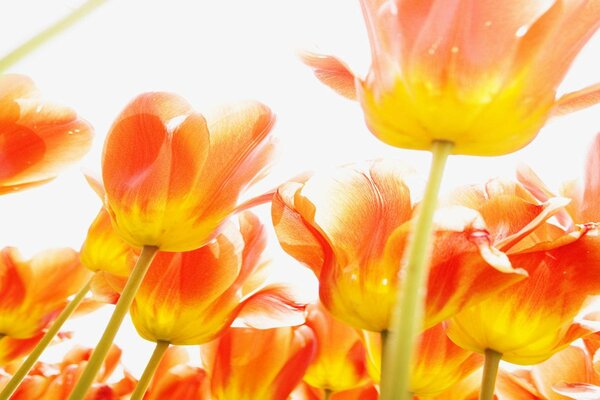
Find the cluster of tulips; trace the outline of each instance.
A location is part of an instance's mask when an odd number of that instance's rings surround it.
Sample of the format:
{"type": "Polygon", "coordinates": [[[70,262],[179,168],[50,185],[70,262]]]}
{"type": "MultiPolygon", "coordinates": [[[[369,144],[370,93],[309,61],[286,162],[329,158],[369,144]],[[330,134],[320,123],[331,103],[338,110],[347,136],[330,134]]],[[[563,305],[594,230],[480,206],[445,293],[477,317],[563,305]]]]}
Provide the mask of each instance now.
{"type": "MultiPolygon", "coordinates": [[[[258,196],[244,200],[245,191],[269,172],[277,145],[274,112],[256,100],[227,105],[210,114],[199,114],[185,99],[173,93],[151,92],[138,95],[116,116],[104,142],[101,179],[85,176],[103,203],[79,251],[68,248],[44,250],[27,260],[12,246],[0,250],[0,400],[100,400],[119,399],[308,400],[422,399],[451,400],[600,399],[600,314],[592,300],[600,291],[600,134],[590,147],[584,175],[554,190],[523,163],[513,180],[495,179],[438,193],[445,163],[450,154],[490,156],[510,153],[528,145],[549,118],[579,110],[600,101],[600,85],[557,97],[556,90],[578,52],[600,26],[600,0],[562,0],[546,1],[360,0],[372,49],[372,67],[364,79],[355,76],[345,64],[332,56],[306,53],[301,57],[319,79],[344,96],[360,102],[370,132],[395,147],[432,152],[432,164],[424,195],[413,185],[418,176],[410,167],[391,160],[360,161],[325,172],[303,173],[258,196]],[[115,309],[95,349],[73,346],[57,364],[38,360],[48,345],[71,340],[62,323],[73,316],[92,313],[108,304],[115,309]],[[120,364],[122,350],[112,343],[127,313],[141,338],[157,344],[141,376],[134,376],[120,364]],[[310,303],[302,285],[278,280],[283,266],[270,262],[265,250],[272,239],[293,259],[312,270],[319,283],[319,301],[310,303]],[[254,207],[271,207],[271,220],[258,217],[254,207]],[[200,366],[189,359],[191,345],[200,356],[200,366]]],[[[90,148],[93,128],[70,109],[43,99],[29,78],[14,74],[0,75],[0,194],[33,189],[55,178],[63,168],[80,160],[90,148]]]]}

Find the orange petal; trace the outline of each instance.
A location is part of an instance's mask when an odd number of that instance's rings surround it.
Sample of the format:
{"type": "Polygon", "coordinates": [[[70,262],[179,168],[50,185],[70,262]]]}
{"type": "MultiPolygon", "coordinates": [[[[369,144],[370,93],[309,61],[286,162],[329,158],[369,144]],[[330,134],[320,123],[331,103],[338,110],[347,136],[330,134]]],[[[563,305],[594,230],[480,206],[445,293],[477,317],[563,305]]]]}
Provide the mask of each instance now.
{"type": "Polygon", "coordinates": [[[320,81],[331,88],[339,94],[352,100],[356,100],[355,76],[343,62],[332,56],[324,55],[308,52],[302,52],[300,56],[303,62],[307,65],[312,68],[315,75],[320,81]]]}
{"type": "Polygon", "coordinates": [[[199,205],[195,217],[195,223],[204,226],[210,225],[212,230],[221,223],[223,218],[234,210],[240,194],[247,188],[263,177],[269,169],[275,150],[275,141],[269,134],[275,122],[275,116],[267,106],[255,101],[248,101],[224,107],[207,116],[210,133],[210,149],[205,169],[199,178],[198,187],[202,190],[197,201],[199,205]]]}
{"type": "Polygon", "coordinates": [[[553,115],[559,116],[578,111],[582,109],[590,107],[600,102],[600,84],[595,84],[579,90],[577,91],[565,94],[558,99],[554,110],[553,115]]]}
{"type": "Polygon", "coordinates": [[[592,384],[586,383],[559,383],[554,386],[553,390],[557,393],[571,399],[580,400],[597,400],[600,396],[600,386],[592,384]]]}
{"type": "Polygon", "coordinates": [[[542,91],[554,91],[564,76],[574,58],[600,25],[600,1],[577,0],[566,2],[554,2],[543,15],[530,26],[521,40],[518,53],[514,64],[523,68],[530,74],[536,76],[535,83],[527,89],[534,96],[539,96],[542,91]]]}
{"type": "Polygon", "coordinates": [[[41,332],[32,337],[24,339],[17,339],[7,336],[0,339],[0,365],[4,366],[13,361],[25,356],[31,352],[44,335],[44,332],[41,332]]]}
{"type": "Polygon", "coordinates": [[[268,329],[285,326],[295,326],[304,323],[305,319],[305,306],[308,302],[306,297],[301,288],[289,285],[277,284],[271,284],[266,286],[254,294],[244,301],[238,315],[238,320],[242,322],[246,326],[259,329],[268,329]]]}
{"type": "Polygon", "coordinates": [[[162,374],[156,374],[154,379],[156,382],[152,388],[148,391],[144,399],[149,400],[178,399],[187,400],[185,399],[206,400],[210,399],[210,379],[202,369],[186,365],[177,365],[162,374]]]}

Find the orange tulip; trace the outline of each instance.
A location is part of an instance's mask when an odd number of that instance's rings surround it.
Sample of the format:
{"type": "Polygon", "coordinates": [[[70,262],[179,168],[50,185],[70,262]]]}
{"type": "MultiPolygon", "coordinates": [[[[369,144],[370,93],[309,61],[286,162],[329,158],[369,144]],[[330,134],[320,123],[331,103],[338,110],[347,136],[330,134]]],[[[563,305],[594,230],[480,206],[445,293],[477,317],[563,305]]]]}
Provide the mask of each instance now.
{"type": "MultiPolygon", "coordinates": [[[[55,364],[50,364],[38,362],[13,395],[10,400],[32,400],[36,399],[53,400],[66,400],[73,388],[75,382],[82,371],[93,349],[75,347],[65,355],[62,362],[55,364]]],[[[107,383],[118,365],[121,355],[121,350],[113,345],[94,386],[86,395],[85,400],[125,400],[134,389],[136,380],[124,370],[122,379],[111,383],[107,383]]],[[[9,378],[0,376],[0,389],[9,378]]]]}
{"type": "Polygon", "coordinates": [[[266,106],[256,102],[248,102],[224,108],[220,112],[206,118],[195,112],[185,100],[173,94],[163,93],[147,93],[139,96],[126,106],[109,131],[103,153],[103,178],[106,191],[106,204],[116,230],[126,241],[135,246],[155,246],[164,251],[189,251],[200,247],[216,236],[226,217],[235,210],[241,192],[260,177],[268,166],[273,150],[269,132],[274,122],[274,116],[266,106]]]}
{"type": "MultiPolygon", "coordinates": [[[[315,175],[304,182],[289,182],[281,186],[273,200],[272,216],[279,242],[285,251],[312,269],[320,280],[320,300],[334,317],[352,326],[372,331],[384,331],[388,329],[392,308],[395,302],[399,271],[406,241],[412,226],[413,205],[406,181],[406,171],[393,162],[376,161],[364,166],[348,166],[340,168],[329,174],[315,175]]],[[[462,308],[475,303],[525,276],[511,268],[505,256],[493,247],[484,223],[476,212],[465,208],[454,207],[447,213],[439,212],[435,246],[438,250],[432,256],[426,308],[425,327],[430,327],[451,316],[462,308]]]]}
{"type": "Polygon", "coordinates": [[[92,127],[69,108],[42,100],[38,91],[30,79],[21,75],[8,74],[0,76],[0,195],[40,185],[54,179],[61,170],[82,158],[90,148],[92,139],[92,127]]]}
{"type": "Polygon", "coordinates": [[[201,344],[214,339],[237,318],[250,326],[265,328],[273,325],[300,324],[304,319],[304,306],[294,302],[292,293],[279,284],[265,284],[268,264],[260,258],[266,243],[266,234],[262,225],[254,214],[243,212],[239,218],[239,228],[231,222],[213,242],[197,250],[181,253],[159,253],[154,260],[137,294],[131,309],[131,316],[136,329],[143,338],[153,341],[162,341],[178,345],[201,344]]]}
{"type": "Polygon", "coordinates": [[[448,333],[452,340],[464,348],[482,353],[487,349],[500,353],[504,360],[519,364],[535,364],[543,361],[567,346],[574,340],[591,333],[589,328],[573,321],[589,295],[600,294],[600,238],[586,234],[592,226],[586,225],[577,226],[575,230],[566,231],[556,225],[545,222],[531,227],[531,222],[534,214],[548,218],[548,213],[540,210],[554,209],[558,199],[551,200],[544,205],[537,204],[531,195],[518,185],[492,181],[484,188],[470,188],[457,191],[457,203],[477,208],[487,222],[491,233],[496,239],[496,245],[508,255],[513,266],[526,270],[530,277],[522,280],[479,303],[465,309],[451,319],[448,333]],[[517,230],[529,233],[527,235],[511,233],[517,230]]]}
{"type": "Polygon", "coordinates": [[[216,340],[201,347],[202,363],[211,380],[211,400],[252,400],[256,399],[285,400],[292,391],[300,382],[315,352],[315,335],[309,327],[303,325],[298,327],[287,327],[262,330],[246,328],[232,328],[226,331],[216,340]]]}
{"type": "Polygon", "coordinates": [[[454,142],[454,154],[499,155],[515,151],[530,143],[551,114],[564,114],[599,102],[599,85],[556,98],[556,90],[576,55],[600,25],[600,0],[544,1],[524,2],[513,0],[498,2],[474,2],[443,0],[361,0],[372,52],[372,64],[366,79],[359,79],[340,61],[331,56],[305,55],[304,61],[313,68],[318,78],[345,96],[358,99],[364,111],[367,127],[381,140],[396,147],[429,150],[434,141],[454,142]]]}
{"type": "Polygon", "coordinates": [[[87,281],[89,273],[80,263],[78,252],[67,248],[49,250],[39,253],[29,260],[22,259],[18,251],[14,248],[7,247],[0,251],[0,335],[18,339],[26,339],[38,335],[66,305],[69,296],[79,291],[87,281]]]}
{"type": "MultiPolygon", "coordinates": [[[[418,346],[415,351],[415,358],[411,372],[410,392],[419,397],[431,397],[449,388],[481,367],[484,359],[481,355],[462,349],[447,338],[445,324],[441,323],[424,331],[419,338],[418,346]]],[[[370,357],[369,371],[373,380],[378,383],[381,373],[381,343],[379,334],[368,332],[363,332],[370,357]]]]}
{"type": "Polygon", "coordinates": [[[199,368],[188,365],[189,359],[187,353],[184,349],[176,347],[170,347],[166,351],[158,366],[153,379],[144,398],[146,400],[162,400],[167,399],[190,400],[206,400],[210,399],[210,383],[207,377],[206,372],[199,368]]]}
{"type": "Polygon", "coordinates": [[[360,336],[355,329],[334,319],[321,304],[307,306],[307,324],[315,332],[317,352],[305,374],[304,379],[310,386],[337,392],[364,386],[368,381],[366,352],[360,336]]]}

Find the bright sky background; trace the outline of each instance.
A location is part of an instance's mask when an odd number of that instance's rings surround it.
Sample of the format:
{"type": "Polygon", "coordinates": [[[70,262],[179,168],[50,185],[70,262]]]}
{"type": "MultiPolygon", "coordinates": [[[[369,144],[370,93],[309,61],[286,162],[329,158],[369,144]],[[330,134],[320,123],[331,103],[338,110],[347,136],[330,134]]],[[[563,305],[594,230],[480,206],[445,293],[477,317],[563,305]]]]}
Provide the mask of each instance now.
{"type": "MultiPolygon", "coordinates": [[[[369,50],[358,1],[340,0],[220,0],[208,1],[176,0],[112,0],[81,22],[16,65],[8,71],[30,75],[46,98],[72,107],[96,128],[95,146],[84,160],[52,183],[36,189],[0,197],[0,246],[18,246],[27,257],[44,248],[63,246],[80,247],[88,227],[100,207],[100,202],[86,184],[80,172],[81,167],[98,172],[104,137],[113,120],[129,100],[144,91],[171,91],[183,96],[201,112],[225,103],[242,99],[257,99],[270,106],[279,118],[273,132],[281,141],[281,156],[271,175],[256,189],[257,193],[305,170],[317,170],[355,161],[384,157],[392,157],[405,161],[425,175],[428,169],[429,154],[390,148],[367,132],[359,105],[339,96],[318,82],[309,69],[299,62],[296,52],[301,49],[315,49],[337,55],[348,63],[357,74],[364,76],[369,66],[369,50]]],[[[526,149],[508,156],[491,158],[452,157],[447,168],[445,189],[460,183],[477,182],[496,176],[513,176],[516,161],[528,162],[553,187],[578,174],[588,145],[600,128],[600,106],[552,121],[526,149]]],[[[5,53],[82,2],[71,0],[20,0],[0,2],[0,54],[5,53]]],[[[559,92],[570,91],[600,81],[600,36],[595,36],[576,61],[559,92]]],[[[126,363],[137,375],[150,354],[150,343],[133,344],[130,326],[116,340],[125,350],[126,363]]],[[[72,323],[71,327],[88,327],[78,338],[84,343],[94,345],[105,325],[99,313],[91,320],[72,323]]],[[[291,263],[287,257],[276,262],[291,263]]]]}

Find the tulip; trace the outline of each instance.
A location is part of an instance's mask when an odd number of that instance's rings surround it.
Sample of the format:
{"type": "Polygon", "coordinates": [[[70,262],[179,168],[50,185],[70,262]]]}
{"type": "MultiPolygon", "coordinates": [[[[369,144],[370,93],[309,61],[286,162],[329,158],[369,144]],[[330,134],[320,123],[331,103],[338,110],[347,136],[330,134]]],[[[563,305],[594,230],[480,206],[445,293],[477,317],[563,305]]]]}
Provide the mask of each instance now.
{"type": "Polygon", "coordinates": [[[216,114],[205,117],[194,111],[184,99],[173,94],[163,93],[145,93],[134,99],[119,115],[108,133],[104,148],[102,173],[106,194],[106,205],[116,230],[126,241],[135,246],[155,246],[164,251],[189,251],[200,247],[216,236],[223,222],[236,208],[240,194],[266,171],[273,151],[273,143],[269,135],[275,117],[266,106],[256,102],[246,102],[223,108],[216,114]]]}
{"type": "Polygon", "coordinates": [[[211,243],[196,250],[180,253],[159,253],[152,264],[149,271],[140,288],[131,308],[131,316],[138,333],[144,338],[157,343],[156,349],[132,399],[137,399],[139,387],[140,396],[155,367],[169,344],[182,345],[202,344],[213,340],[232,324],[237,317],[244,325],[262,328],[301,324],[304,319],[304,306],[294,300],[292,292],[282,285],[266,283],[268,265],[261,256],[266,244],[266,232],[255,215],[247,211],[239,215],[239,227],[232,223],[211,243]]]}
{"type": "Polygon", "coordinates": [[[430,150],[433,142],[453,142],[452,153],[487,156],[504,154],[516,151],[529,143],[551,115],[567,113],[598,103],[600,84],[556,98],[556,91],[577,54],[600,25],[600,1],[591,0],[519,2],[515,1],[470,3],[461,1],[433,0],[424,2],[415,0],[362,0],[361,4],[370,40],[372,60],[371,67],[365,79],[358,78],[340,61],[333,57],[306,53],[303,61],[313,68],[319,79],[343,95],[359,101],[363,109],[367,125],[373,134],[386,143],[401,148],[430,150]]]}
{"type": "Polygon", "coordinates": [[[305,325],[297,327],[286,327],[262,330],[246,328],[230,328],[217,339],[201,347],[202,364],[210,378],[212,400],[226,400],[230,399],[245,400],[263,399],[278,400],[286,400],[291,392],[300,382],[315,352],[315,339],[313,331],[305,325]]]}
{"type": "Polygon", "coordinates": [[[90,148],[92,139],[92,127],[69,108],[43,100],[34,84],[28,77],[12,74],[0,75],[0,195],[44,184],[52,180],[65,168],[81,159],[90,148]]]}
{"type": "Polygon", "coordinates": [[[71,249],[66,248],[47,250],[39,253],[29,260],[23,259],[16,248],[7,247],[0,251],[0,336],[4,336],[19,339],[26,339],[38,335],[56,316],[66,306],[68,297],[78,291],[87,281],[89,274],[80,263],[78,253],[71,249]]]}
{"type": "Polygon", "coordinates": [[[239,215],[239,226],[230,223],[213,242],[197,250],[180,253],[160,252],[155,259],[135,298],[131,310],[132,321],[138,332],[143,338],[156,342],[162,341],[177,345],[191,345],[205,343],[214,339],[230,326],[238,316],[244,324],[260,328],[302,323],[304,319],[304,306],[294,302],[294,294],[279,284],[266,284],[268,265],[261,256],[266,244],[266,232],[256,216],[248,211],[239,215]]]}
{"type": "Polygon", "coordinates": [[[476,208],[488,223],[491,234],[496,237],[496,245],[507,254],[512,265],[527,271],[529,278],[516,283],[479,303],[465,308],[450,320],[448,334],[452,340],[465,349],[486,354],[485,382],[481,399],[488,399],[492,395],[494,370],[501,359],[517,364],[528,365],[542,362],[577,339],[593,332],[588,324],[581,324],[574,321],[589,295],[600,293],[599,272],[594,266],[600,262],[600,239],[588,234],[593,225],[579,225],[573,230],[566,230],[554,224],[544,222],[564,201],[555,197],[540,205],[531,194],[518,184],[491,180],[483,189],[475,187],[459,189],[454,197],[456,203],[476,208]],[[515,230],[526,233],[514,234],[515,230]],[[532,225],[532,219],[538,223],[532,225]]]}
{"type": "Polygon", "coordinates": [[[306,324],[311,327],[315,335],[317,352],[304,376],[304,381],[313,387],[327,390],[335,393],[363,386],[368,382],[367,366],[366,351],[359,334],[355,329],[334,319],[324,308],[321,304],[307,306],[307,319],[306,324]]]}
{"type": "MultiPolygon", "coordinates": [[[[336,318],[354,327],[377,332],[388,331],[397,287],[401,260],[412,223],[414,208],[407,182],[408,176],[405,170],[392,162],[376,161],[363,166],[346,166],[327,174],[315,175],[303,182],[289,182],[281,186],[273,200],[272,217],[279,242],[286,252],[312,269],[319,279],[320,298],[324,306],[336,318]]],[[[478,302],[495,292],[524,277],[521,271],[512,268],[503,254],[496,249],[481,217],[475,211],[465,208],[453,207],[444,212],[438,213],[435,246],[440,250],[435,253],[431,262],[424,327],[430,327],[450,317],[464,307],[478,302]]]]}

